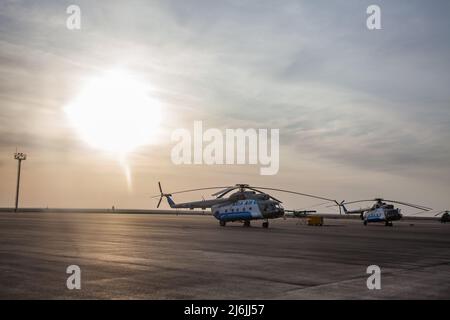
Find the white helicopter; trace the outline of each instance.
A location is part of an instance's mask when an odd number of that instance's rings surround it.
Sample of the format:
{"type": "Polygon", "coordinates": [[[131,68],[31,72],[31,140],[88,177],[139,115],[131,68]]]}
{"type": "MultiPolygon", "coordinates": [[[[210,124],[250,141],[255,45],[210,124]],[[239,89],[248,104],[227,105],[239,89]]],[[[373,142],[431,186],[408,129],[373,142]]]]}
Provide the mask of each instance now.
{"type": "Polygon", "coordinates": [[[262,224],[263,228],[268,228],[269,224],[269,219],[279,218],[285,216],[285,210],[281,205],[281,201],[260,190],[269,190],[294,194],[334,202],[335,200],[308,194],[287,190],[263,187],[254,187],[247,184],[236,184],[235,186],[217,187],[210,187],[186,190],[169,193],[163,193],[160,181],[158,184],[160,194],[152,198],[159,198],[157,206],[158,209],[164,196],[167,200],[170,208],[199,209],[203,209],[210,208],[214,217],[219,220],[220,226],[225,226],[227,222],[242,221],[245,227],[250,227],[250,220],[265,220],[262,224]],[[211,195],[217,197],[214,199],[175,204],[171,195],[189,192],[205,190],[211,189],[223,189],[211,195]],[[238,190],[227,197],[223,197],[234,190],[238,190]]]}
{"type": "Polygon", "coordinates": [[[385,202],[398,204],[415,208],[425,211],[429,211],[433,209],[432,208],[398,201],[394,200],[390,200],[379,198],[368,200],[360,200],[348,202],[343,201],[339,203],[336,200],[335,202],[341,213],[341,206],[344,210],[345,214],[360,214],[361,220],[363,220],[363,224],[367,226],[367,223],[378,222],[384,222],[386,226],[393,226],[392,221],[396,221],[402,219],[401,209],[395,208],[393,204],[389,204],[385,202]],[[364,202],[368,202],[369,201],[376,201],[371,207],[363,208],[355,210],[347,210],[345,205],[364,202]]]}

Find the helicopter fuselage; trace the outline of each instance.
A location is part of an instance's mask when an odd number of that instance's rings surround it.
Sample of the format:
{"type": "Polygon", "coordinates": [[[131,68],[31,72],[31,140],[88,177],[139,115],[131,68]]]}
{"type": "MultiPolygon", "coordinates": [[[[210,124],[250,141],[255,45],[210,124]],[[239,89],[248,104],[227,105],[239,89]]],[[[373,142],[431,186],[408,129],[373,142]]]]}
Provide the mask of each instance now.
{"type": "Polygon", "coordinates": [[[402,218],[401,209],[395,208],[391,205],[383,204],[375,204],[371,209],[364,212],[362,218],[365,224],[373,222],[384,222],[388,224],[394,221],[400,220],[402,218]]]}
{"type": "Polygon", "coordinates": [[[402,219],[401,209],[393,207],[394,205],[383,202],[379,199],[375,199],[377,202],[370,207],[362,209],[348,211],[344,204],[337,204],[342,206],[346,214],[360,214],[360,217],[364,224],[375,222],[384,222],[388,226],[392,226],[392,221],[396,221],[402,219]]]}
{"type": "Polygon", "coordinates": [[[231,222],[234,221],[245,221],[261,219],[272,219],[282,217],[284,214],[284,210],[279,203],[272,200],[247,199],[245,200],[241,200],[228,204],[220,204],[212,206],[211,210],[215,218],[221,221],[231,222]]]}

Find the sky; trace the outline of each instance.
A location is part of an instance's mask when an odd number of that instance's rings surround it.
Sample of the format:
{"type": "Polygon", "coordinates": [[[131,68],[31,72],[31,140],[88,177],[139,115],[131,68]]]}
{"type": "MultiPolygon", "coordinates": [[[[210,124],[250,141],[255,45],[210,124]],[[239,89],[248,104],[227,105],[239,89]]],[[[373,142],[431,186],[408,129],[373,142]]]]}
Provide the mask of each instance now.
{"type": "MultiPolygon", "coordinates": [[[[149,197],[158,193],[157,182],[161,181],[165,191],[242,183],[295,190],[341,200],[382,197],[426,205],[438,210],[450,209],[450,89],[450,44],[448,40],[450,1],[321,0],[317,1],[168,1],[0,1],[0,208],[14,205],[17,165],[13,157],[16,148],[29,156],[23,164],[20,204],[27,207],[83,207],[154,208],[157,201],[149,197]],[[156,127],[153,140],[124,154],[96,148],[80,136],[65,110],[93,80],[117,68],[125,71],[145,86],[147,94],[160,106],[161,120],[156,127]],[[280,169],[276,175],[259,175],[259,165],[175,165],[171,160],[171,132],[182,127],[192,131],[194,121],[203,121],[204,128],[277,128],[280,133],[280,169]],[[366,26],[367,6],[377,4],[381,10],[381,30],[369,30],[366,26]],[[75,3],[81,10],[81,30],[68,30],[66,7],[75,3]]],[[[277,194],[287,208],[303,208],[315,204],[317,200],[277,194]]],[[[210,197],[209,191],[173,197],[176,202],[210,197]]],[[[109,121],[108,112],[97,120],[100,125],[109,121]]],[[[126,126],[117,128],[117,132],[128,131],[126,126]]]]}

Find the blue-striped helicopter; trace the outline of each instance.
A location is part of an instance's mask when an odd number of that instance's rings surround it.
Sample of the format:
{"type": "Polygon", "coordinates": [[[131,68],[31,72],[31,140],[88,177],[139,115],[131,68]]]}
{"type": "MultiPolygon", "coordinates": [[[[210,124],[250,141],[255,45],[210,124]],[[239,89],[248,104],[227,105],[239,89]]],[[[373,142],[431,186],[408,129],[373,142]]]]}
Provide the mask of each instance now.
{"type": "Polygon", "coordinates": [[[205,209],[210,208],[213,215],[219,222],[220,226],[224,226],[229,222],[233,222],[237,221],[242,222],[245,227],[249,227],[252,220],[265,220],[262,224],[262,228],[268,228],[270,219],[284,217],[285,211],[281,204],[283,202],[261,190],[267,190],[288,193],[308,197],[334,202],[335,200],[309,194],[282,189],[262,187],[256,187],[245,184],[237,184],[233,186],[217,187],[210,187],[185,190],[168,193],[163,192],[160,181],[158,184],[160,194],[151,198],[159,198],[157,207],[158,209],[164,196],[171,208],[196,209],[205,209]],[[212,190],[214,189],[222,189],[212,195],[215,199],[204,200],[182,203],[175,203],[171,196],[176,194],[207,190],[212,190]]]}
{"type": "Polygon", "coordinates": [[[374,222],[380,222],[385,223],[386,226],[393,226],[393,222],[401,219],[403,215],[401,213],[401,209],[394,207],[393,203],[402,205],[422,210],[423,211],[429,211],[433,209],[428,207],[399,201],[395,200],[390,200],[379,198],[368,200],[360,200],[348,202],[343,201],[339,203],[340,202],[335,201],[341,213],[341,208],[344,210],[345,214],[359,214],[361,219],[364,225],[374,222]],[[347,210],[345,205],[358,203],[365,202],[372,202],[375,201],[373,205],[369,207],[352,210],[347,210]]]}

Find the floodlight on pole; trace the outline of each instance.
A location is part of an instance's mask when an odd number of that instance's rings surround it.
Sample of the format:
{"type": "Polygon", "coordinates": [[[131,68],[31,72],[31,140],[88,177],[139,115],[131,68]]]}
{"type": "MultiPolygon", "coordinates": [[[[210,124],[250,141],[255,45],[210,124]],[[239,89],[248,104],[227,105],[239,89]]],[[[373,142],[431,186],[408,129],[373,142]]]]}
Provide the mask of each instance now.
{"type": "Polygon", "coordinates": [[[18,152],[17,151],[14,155],[14,159],[18,160],[18,166],[17,185],[16,189],[15,208],[16,213],[18,209],[19,192],[20,180],[21,166],[21,162],[24,160],[26,160],[26,154],[18,152]]]}

